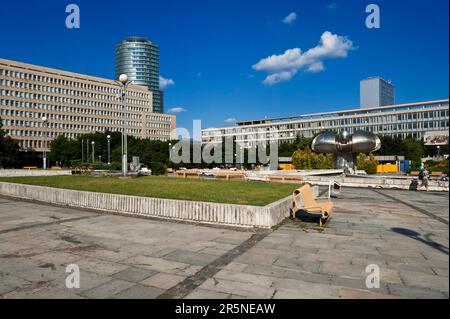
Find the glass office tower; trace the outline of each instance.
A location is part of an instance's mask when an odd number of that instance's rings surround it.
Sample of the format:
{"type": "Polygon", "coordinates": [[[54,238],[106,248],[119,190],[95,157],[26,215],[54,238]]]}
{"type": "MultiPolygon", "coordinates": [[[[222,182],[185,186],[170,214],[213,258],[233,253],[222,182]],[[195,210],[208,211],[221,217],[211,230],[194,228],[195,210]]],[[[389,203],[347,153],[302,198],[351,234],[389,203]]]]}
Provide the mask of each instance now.
{"type": "Polygon", "coordinates": [[[163,113],[162,93],[159,87],[159,47],[148,40],[140,37],[130,37],[117,44],[116,49],[116,78],[117,80],[120,74],[127,74],[129,78],[134,84],[146,86],[153,92],[153,112],[158,113],[163,113]]]}

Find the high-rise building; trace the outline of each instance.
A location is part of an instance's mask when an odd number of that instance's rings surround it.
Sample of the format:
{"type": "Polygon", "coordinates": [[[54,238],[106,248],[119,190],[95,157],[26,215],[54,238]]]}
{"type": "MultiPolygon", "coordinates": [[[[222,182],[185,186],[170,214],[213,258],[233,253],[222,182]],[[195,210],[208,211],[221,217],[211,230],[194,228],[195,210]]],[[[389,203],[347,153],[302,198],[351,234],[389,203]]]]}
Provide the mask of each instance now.
{"type": "Polygon", "coordinates": [[[166,141],[171,139],[171,132],[175,129],[176,119],[175,115],[152,113],[152,93],[147,87],[131,84],[126,90],[126,108],[124,109],[118,97],[121,90],[120,86],[113,80],[96,77],[13,61],[0,58],[0,116],[3,128],[12,138],[19,140],[22,150],[47,151],[50,141],[61,135],[70,138],[75,138],[83,134],[108,131],[113,132],[121,132],[126,129],[127,134],[136,137],[166,141]],[[42,118],[46,118],[45,124],[42,118]]]}
{"type": "Polygon", "coordinates": [[[128,75],[130,81],[134,84],[145,86],[153,93],[153,113],[163,113],[162,93],[159,86],[159,46],[146,39],[141,37],[129,37],[116,45],[116,64],[115,71],[117,79],[122,74],[128,75]]]}
{"type": "Polygon", "coordinates": [[[387,106],[395,104],[395,97],[394,93],[395,89],[392,83],[382,78],[378,77],[373,77],[375,78],[370,78],[360,81],[360,108],[376,107],[387,106]]]}

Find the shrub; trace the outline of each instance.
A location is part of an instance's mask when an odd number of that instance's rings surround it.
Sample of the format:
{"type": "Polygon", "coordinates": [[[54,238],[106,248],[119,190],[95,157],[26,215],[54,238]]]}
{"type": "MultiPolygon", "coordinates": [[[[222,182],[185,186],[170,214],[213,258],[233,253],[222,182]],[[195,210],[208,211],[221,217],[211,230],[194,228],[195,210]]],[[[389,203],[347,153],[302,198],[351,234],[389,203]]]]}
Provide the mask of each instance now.
{"type": "Polygon", "coordinates": [[[375,157],[371,152],[367,158],[367,155],[363,153],[359,153],[357,157],[356,165],[358,170],[362,170],[366,171],[367,174],[376,174],[377,172],[377,167],[379,163],[378,162],[375,157]]]}
{"type": "Polygon", "coordinates": [[[166,171],[166,169],[165,165],[161,162],[153,162],[150,164],[150,168],[152,172],[152,175],[164,175],[166,171]]]}
{"type": "Polygon", "coordinates": [[[328,155],[313,153],[309,147],[307,147],[303,150],[299,149],[293,153],[292,158],[292,162],[296,169],[331,169],[334,167],[332,154],[326,154],[328,155]]]}

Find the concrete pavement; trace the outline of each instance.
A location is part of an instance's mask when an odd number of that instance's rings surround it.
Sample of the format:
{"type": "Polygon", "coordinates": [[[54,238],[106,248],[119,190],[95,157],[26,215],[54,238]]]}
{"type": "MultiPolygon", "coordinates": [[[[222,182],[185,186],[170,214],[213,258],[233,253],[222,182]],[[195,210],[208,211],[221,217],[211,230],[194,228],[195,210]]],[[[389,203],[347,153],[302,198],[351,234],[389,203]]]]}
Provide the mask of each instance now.
{"type": "Polygon", "coordinates": [[[326,229],[320,229],[313,224],[288,221],[272,232],[256,232],[226,229],[163,221],[102,214],[76,209],[50,206],[0,197],[0,297],[5,298],[427,298],[448,298],[449,248],[448,226],[449,214],[448,193],[435,193],[345,188],[335,201],[336,208],[326,229]],[[67,264],[76,264],[80,270],[80,289],[66,288],[67,264]],[[377,265],[380,272],[380,288],[366,288],[366,266],[377,265]]]}

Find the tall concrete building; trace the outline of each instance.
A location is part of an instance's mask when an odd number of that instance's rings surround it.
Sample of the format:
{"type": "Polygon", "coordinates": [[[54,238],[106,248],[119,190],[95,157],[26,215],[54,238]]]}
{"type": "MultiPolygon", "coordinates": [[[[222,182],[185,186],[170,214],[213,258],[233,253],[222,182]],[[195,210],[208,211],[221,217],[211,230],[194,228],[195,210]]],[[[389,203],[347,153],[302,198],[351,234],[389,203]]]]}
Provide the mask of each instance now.
{"type": "Polygon", "coordinates": [[[393,105],[395,104],[395,90],[394,85],[390,82],[382,78],[378,77],[373,77],[375,78],[370,78],[360,81],[360,107],[362,108],[377,107],[393,105]]]}
{"type": "Polygon", "coordinates": [[[430,135],[441,135],[441,132],[449,130],[449,99],[429,101],[360,109],[362,108],[299,115],[273,118],[256,119],[236,122],[236,126],[202,129],[202,143],[218,143],[227,137],[234,137],[236,141],[249,148],[259,142],[265,143],[276,139],[280,144],[286,142],[293,143],[298,136],[311,137],[323,131],[337,131],[346,130],[351,134],[358,130],[364,130],[380,135],[403,138],[410,137],[421,140],[430,135]]]}
{"type": "Polygon", "coordinates": [[[115,74],[116,72],[116,80],[122,74],[127,74],[130,80],[135,84],[145,86],[153,93],[153,112],[158,113],[163,113],[163,106],[162,93],[159,86],[159,47],[147,39],[139,37],[130,37],[117,44],[115,57],[116,61],[115,74]]]}
{"type": "Polygon", "coordinates": [[[23,150],[48,151],[49,142],[60,135],[70,138],[75,138],[80,135],[95,132],[121,132],[125,129],[128,135],[143,138],[156,139],[166,141],[171,139],[170,132],[175,129],[176,119],[174,115],[156,113],[152,112],[152,93],[146,86],[132,85],[128,86],[126,96],[126,106],[124,110],[118,97],[121,90],[120,86],[113,80],[96,77],[39,66],[8,60],[0,59],[0,115],[4,131],[14,139],[18,139],[23,150]]]}

